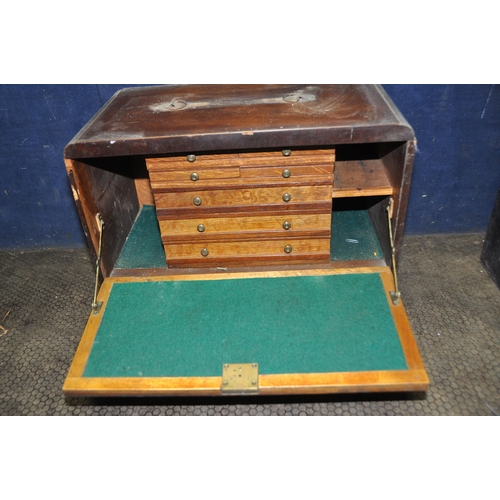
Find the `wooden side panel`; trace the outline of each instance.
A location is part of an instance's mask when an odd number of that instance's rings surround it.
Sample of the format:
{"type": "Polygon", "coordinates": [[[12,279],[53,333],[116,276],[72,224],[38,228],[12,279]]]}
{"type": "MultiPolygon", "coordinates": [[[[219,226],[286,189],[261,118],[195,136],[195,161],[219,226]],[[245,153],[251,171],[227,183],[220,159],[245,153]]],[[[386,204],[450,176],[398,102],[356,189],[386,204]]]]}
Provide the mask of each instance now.
{"type": "Polygon", "coordinates": [[[140,157],[130,157],[137,195],[140,207],[147,205],[154,206],[155,203],[150,181],[144,158],[140,157]]]}
{"type": "Polygon", "coordinates": [[[396,257],[398,260],[401,247],[409,195],[414,159],[416,148],[416,141],[413,140],[406,143],[381,143],[379,149],[382,161],[386,170],[387,176],[394,189],[393,200],[394,198],[393,217],[393,231],[395,243],[396,257]]]}
{"type": "Polygon", "coordinates": [[[392,251],[390,241],[388,222],[387,208],[389,205],[390,198],[387,197],[382,199],[368,209],[368,213],[373,227],[384,255],[384,260],[387,265],[391,266],[391,259],[392,251]]]}
{"type": "Polygon", "coordinates": [[[102,241],[102,248],[101,271],[103,277],[109,276],[128,236],[139,210],[139,203],[129,158],[114,158],[110,159],[98,159],[88,160],[84,163],[76,160],[66,160],[66,165],[72,185],[74,197],[79,200],[83,228],[87,234],[93,255],[97,255],[99,246],[100,230],[97,215],[101,214],[104,221],[104,231],[102,241]]]}

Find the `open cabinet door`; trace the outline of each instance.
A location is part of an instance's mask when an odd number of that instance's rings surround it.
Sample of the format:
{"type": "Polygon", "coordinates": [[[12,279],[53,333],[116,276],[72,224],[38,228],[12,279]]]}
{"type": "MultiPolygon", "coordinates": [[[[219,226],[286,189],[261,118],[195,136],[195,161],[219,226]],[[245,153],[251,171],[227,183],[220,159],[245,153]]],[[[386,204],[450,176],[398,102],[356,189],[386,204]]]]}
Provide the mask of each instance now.
{"type": "Polygon", "coordinates": [[[98,299],[103,304],[98,313],[91,315],[64,385],[64,394],[74,396],[140,396],[252,394],[305,394],[426,390],[428,381],[402,302],[394,306],[388,293],[395,288],[390,268],[365,268],[243,273],[226,273],[138,278],[124,277],[107,278],[102,285],[98,299]]]}

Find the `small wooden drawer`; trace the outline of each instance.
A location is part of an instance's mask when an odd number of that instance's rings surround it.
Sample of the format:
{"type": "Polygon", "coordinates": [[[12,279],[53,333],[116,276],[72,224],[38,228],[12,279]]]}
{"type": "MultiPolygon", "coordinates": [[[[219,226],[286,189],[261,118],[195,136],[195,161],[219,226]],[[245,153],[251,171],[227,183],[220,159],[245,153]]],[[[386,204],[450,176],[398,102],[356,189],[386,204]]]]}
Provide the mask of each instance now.
{"type": "Polygon", "coordinates": [[[218,266],[225,263],[237,265],[244,265],[252,263],[256,260],[267,260],[283,262],[290,262],[298,260],[312,260],[329,261],[330,255],[330,238],[290,239],[217,242],[207,242],[180,244],[169,244],[164,246],[169,266],[173,267],[185,265],[218,266]]]}
{"type": "Polygon", "coordinates": [[[184,182],[189,186],[194,186],[199,181],[226,179],[236,179],[240,177],[240,171],[239,166],[222,168],[196,168],[194,165],[192,168],[184,169],[161,170],[155,171],[150,171],[150,178],[152,189],[154,190],[168,187],[168,184],[164,185],[163,183],[174,182],[184,182]]]}
{"type": "Polygon", "coordinates": [[[150,172],[170,170],[187,170],[199,168],[215,168],[238,167],[240,163],[239,155],[236,153],[234,154],[195,155],[175,156],[170,157],[150,158],[146,158],[146,166],[150,172]]]}
{"type": "Polygon", "coordinates": [[[253,181],[257,178],[269,178],[281,181],[288,182],[298,177],[300,178],[319,177],[322,179],[333,181],[333,175],[334,165],[333,164],[315,165],[298,165],[294,166],[285,164],[276,166],[258,167],[252,166],[240,168],[240,174],[242,179],[245,180],[253,181]]]}
{"type": "Polygon", "coordinates": [[[331,231],[331,212],[319,214],[312,213],[260,216],[216,217],[210,217],[194,219],[172,219],[159,221],[162,240],[165,243],[198,241],[197,240],[211,241],[223,239],[239,239],[246,238],[250,239],[269,238],[282,238],[288,236],[300,237],[329,236],[331,231]]]}
{"type": "Polygon", "coordinates": [[[335,162],[335,149],[328,149],[318,150],[312,149],[310,150],[288,150],[289,154],[284,154],[287,150],[280,151],[262,152],[240,153],[239,156],[242,165],[275,165],[279,164],[294,165],[302,165],[335,162]]]}
{"type": "Polygon", "coordinates": [[[228,189],[167,193],[159,193],[155,195],[156,206],[160,213],[162,209],[186,209],[204,211],[208,210],[227,209],[233,212],[240,207],[261,207],[270,206],[275,208],[298,205],[306,203],[331,202],[332,196],[332,185],[321,185],[319,186],[288,186],[273,188],[235,189],[228,189]]]}

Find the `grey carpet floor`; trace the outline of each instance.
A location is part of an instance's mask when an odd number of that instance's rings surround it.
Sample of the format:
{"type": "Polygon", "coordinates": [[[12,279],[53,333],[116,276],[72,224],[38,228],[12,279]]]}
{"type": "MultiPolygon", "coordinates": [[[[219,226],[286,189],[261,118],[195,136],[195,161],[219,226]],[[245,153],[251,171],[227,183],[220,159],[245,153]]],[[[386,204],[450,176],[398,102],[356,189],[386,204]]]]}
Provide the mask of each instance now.
{"type": "Polygon", "coordinates": [[[405,238],[399,267],[400,285],[403,299],[431,384],[428,392],[412,394],[369,394],[295,397],[190,399],[162,398],[105,398],[66,398],[62,393],[62,386],[88,317],[92,300],[94,271],[86,249],[23,251],[0,251],[0,415],[337,415],[462,415],[491,416],[500,414],[500,293],[479,262],[484,234],[465,234],[460,235],[414,236],[405,238]]]}

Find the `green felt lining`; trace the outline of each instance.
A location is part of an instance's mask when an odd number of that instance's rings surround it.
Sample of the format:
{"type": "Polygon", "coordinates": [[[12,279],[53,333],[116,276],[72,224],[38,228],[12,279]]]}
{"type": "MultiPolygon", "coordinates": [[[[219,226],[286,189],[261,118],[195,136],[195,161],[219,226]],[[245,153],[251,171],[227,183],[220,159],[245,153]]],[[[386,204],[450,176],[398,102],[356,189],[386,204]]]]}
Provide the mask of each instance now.
{"type": "MultiPolygon", "coordinates": [[[[383,253],[372,225],[367,210],[333,211],[332,219],[331,261],[374,260],[383,259],[383,253]]],[[[115,266],[116,269],[167,268],[165,255],[161,240],[160,232],[154,206],[143,206],[129,235],[115,266]]]]}
{"type": "Polygon", "coordinates": [[[156,215],[156,211],[154,206],[144,205],[140,211],[118,259],[115,265],[117,269],[163,268],[167,267],[164,250],[161,242],[161,238],[159,226],[156,215]]]}
{"type": "Polygon", "coordinates": [[[406,370],[407,366],[379,273],[367,274],[241,279],[232,280],[135,282],[114,284],[84,372],[84,377],[141,377],[220,376],[223,363],[259,363],[260,374],[348,372],[382,370],[406,370]]]}
{"type": "Polygon", "coordinates": [[[340,211],[333,211],[332,216],[331,257],[331,261],[370,260],[384,259],[384,255],[373,227],[367,210],[342,210],[340,211]]]}

